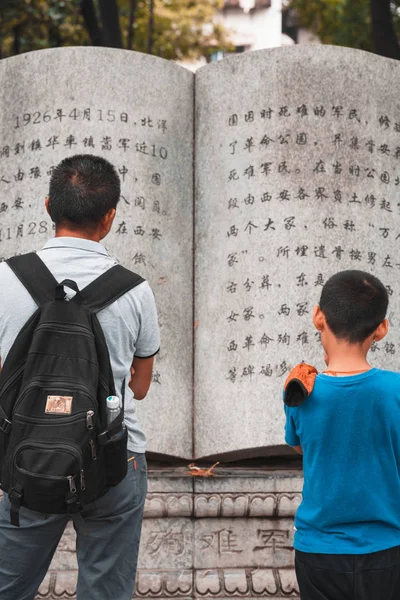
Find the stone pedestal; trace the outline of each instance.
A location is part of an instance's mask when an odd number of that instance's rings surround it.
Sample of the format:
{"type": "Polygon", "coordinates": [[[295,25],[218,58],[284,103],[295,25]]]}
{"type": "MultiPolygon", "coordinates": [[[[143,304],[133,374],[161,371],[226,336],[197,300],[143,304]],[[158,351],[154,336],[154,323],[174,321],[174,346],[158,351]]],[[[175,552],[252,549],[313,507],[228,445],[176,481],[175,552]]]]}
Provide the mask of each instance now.
{"type": "MultiPolygon", "coordinates": [[[[280,470],[243,468],[217,469],[215,477],[192,477],[184,467],[175,469],[149,469],[149,493],[147,498],[140,553],[135,598],[179,599],[210,598],[222,599],[272,597],[278,600],[286,598],[298,598],[298,590],[293,565],[293,517],[301,500],[302,472],[295,469],[280,470]]],[[[71,524],[61,541],[49,571],[35,599],[71,600],[76,598],[77,566],[75,552],[75,534],[71,524]]]]}

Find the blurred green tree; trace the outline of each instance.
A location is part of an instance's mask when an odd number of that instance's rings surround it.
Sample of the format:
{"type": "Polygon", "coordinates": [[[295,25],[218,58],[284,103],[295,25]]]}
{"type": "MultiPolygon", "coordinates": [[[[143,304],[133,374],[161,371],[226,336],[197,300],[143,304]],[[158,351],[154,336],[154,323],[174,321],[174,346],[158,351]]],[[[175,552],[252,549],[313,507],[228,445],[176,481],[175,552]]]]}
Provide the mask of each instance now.
{"type": "Polygon", "coordinates": [[[223,5],[223,0],[29,0],[2,0],[0,8],[0,58],[34,50],[59,46],[88,45],[133,49],[143,52],[149,51],[153,54],[169,59],[195,58],[212,53],[215,48],[229,49],[228,33],[214,19],[216,12],[223,5]]]}
{"type": "Polygon", "coordinates": [[[345,46],[370,51],[393,58],[400,59],[400,46],[398,41],[400,37],[400,0],[288,0],[286,4],[288,8],[295,9],[300,24],[312,30],[323,43],[345,46]]]}

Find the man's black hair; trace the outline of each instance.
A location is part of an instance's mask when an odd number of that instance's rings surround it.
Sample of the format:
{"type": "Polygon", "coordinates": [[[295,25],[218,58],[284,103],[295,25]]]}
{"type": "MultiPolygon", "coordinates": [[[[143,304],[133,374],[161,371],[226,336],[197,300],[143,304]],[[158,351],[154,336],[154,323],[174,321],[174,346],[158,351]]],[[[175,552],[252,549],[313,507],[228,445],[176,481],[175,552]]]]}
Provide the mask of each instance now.
{"type": "Polygon", "coordinates": [[[50,216],[56,225],[68,224],[78,228],[89,228],[97,225],[108,212],[117,206],[120,196],[120,181],[119,176],[114,166],[103,158],[91,155],[75,155],[65,159],[55,168],[51,177],[49,193],[50,200],[49,205],[50,216]]]}
{"type": "Polygon", "coordinates": [[[335,274],[327,281],[322,290],[319,306],[325,316],[327,324],[335,336],[339,339],[346,340],[350,343],[360,343],[369,337],[385,318],[388,305],[388,294],[386,288],[378,278],[366,272],[355,270],[347,270],[335,274]]]}

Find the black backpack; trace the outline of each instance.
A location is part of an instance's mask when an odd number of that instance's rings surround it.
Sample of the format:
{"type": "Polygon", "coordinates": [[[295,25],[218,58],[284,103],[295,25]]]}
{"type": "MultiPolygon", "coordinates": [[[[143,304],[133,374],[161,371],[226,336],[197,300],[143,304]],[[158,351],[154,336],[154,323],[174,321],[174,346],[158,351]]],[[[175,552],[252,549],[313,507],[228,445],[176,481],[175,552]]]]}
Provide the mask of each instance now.
{"type": "Polygon", "coordinates": [[[116,393],[107,345],[96,314],[143,281],[141,277],[119,265],[111,268],[81,291],[73,280],[57,281],[37,255],[32,253],[9,259],[8,264],[39,306],[19,333],[8,355],[0,375],[0,487],[10,496],[12,524],[19,526],[19,508],[23,506],[32,510],[50,514],[79,513],[84,506],[94,501],[123,480],[127,471],[127,432],[123,423],[124,383],[122,391],[116,393]],[[107,426],[106,397],[117,394],[122,400],[122,410],[116,419],[107,426]],[[76,294],[71,300],[67,301],[64,286],[75,290],[76,294]]]}

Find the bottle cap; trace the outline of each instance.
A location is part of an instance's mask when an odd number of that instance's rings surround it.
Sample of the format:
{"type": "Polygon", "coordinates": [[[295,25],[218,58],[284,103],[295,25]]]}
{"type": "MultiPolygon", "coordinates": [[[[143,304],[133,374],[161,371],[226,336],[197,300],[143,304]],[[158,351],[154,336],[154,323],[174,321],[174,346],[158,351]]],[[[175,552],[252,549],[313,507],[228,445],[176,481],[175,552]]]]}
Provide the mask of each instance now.
{"type": "Polygon", "coordinates": [[[115,409],[120,407],[120,399],[116,396],[111,396],[107,397],[107,407],[110,409],[115,409]]]}

